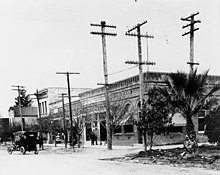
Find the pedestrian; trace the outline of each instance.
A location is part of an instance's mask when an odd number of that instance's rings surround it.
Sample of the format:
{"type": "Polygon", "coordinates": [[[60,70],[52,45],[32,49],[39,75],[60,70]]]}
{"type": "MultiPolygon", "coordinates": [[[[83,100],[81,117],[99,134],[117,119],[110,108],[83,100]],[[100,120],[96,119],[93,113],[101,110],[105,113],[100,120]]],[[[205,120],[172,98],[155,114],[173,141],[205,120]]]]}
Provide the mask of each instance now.
{"type": "Polygon", "coordinates": [[[95,128],[94,133],[94,141],[96,145],[98,145],[97,140],[98,142],[98,137],[99,133],[97,128],[95,128]]]}
{"type": "Polygon", "coordinates": [[[43,150],[44,150],[43,140],[43,136],[41,134],[39,137],[39,148],[43,150]]]}
{"type": "Polygon", "coordinates": [[[72,135],[70,133],[69,138],[69,142],[70,146],[73,146],[72,141],[72,135]]]}
{"type": "Polygon", "coordinates": [[[93,131],[90,132],[91,145],[94,145],[95,137],[95,135],[93,131]]]}

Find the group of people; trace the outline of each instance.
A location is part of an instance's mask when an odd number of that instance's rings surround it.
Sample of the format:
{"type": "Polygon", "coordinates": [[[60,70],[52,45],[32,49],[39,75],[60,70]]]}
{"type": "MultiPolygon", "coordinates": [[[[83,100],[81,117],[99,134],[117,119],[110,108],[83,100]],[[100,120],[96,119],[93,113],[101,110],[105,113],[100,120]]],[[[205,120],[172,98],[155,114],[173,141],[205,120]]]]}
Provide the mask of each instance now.
{"type": "Polygon", "coordinates": [[[95,145],[93,144],[98,145],[97,141],[98,139],[98,129],[96,128],[95,130],[91,131],[90,136],[91,141],[91,145],[95,145]]]}

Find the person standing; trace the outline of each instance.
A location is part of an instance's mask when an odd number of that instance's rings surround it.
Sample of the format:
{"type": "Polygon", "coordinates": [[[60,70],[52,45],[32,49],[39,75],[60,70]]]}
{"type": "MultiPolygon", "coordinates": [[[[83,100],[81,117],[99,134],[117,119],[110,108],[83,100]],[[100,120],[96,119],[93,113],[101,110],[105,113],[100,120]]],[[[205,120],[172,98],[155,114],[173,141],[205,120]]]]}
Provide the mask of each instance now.
{"type": "Polygon", "coordinates": [[[91,131],[90,134],[91,145],[94,145],[95,137],[95,135],[93,131],[91,131]]]}
{"type": "Polygon", "coordinates": [[[43,150],[44,150],[43,140],[43,136],[41,134],[39,137],[39,148],[43,150]]]}
{"type": "Polygon", "coordinates": [[[94,141],[96,145],[98,144],[97,141],[98,141],[98,137],[99,133],[97,128],[95,128],[94,133],[94,141]]]}

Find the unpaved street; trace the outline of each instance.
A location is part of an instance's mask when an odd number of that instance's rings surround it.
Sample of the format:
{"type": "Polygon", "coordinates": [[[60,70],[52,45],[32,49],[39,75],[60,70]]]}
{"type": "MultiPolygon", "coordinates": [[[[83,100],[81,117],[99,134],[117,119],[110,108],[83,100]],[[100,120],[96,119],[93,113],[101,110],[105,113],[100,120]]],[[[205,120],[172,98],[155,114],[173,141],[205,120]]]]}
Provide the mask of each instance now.
{"type": "Polygon", "coordinates": [[[186,175],[217,175],[220,173],[217,171],[207,170],[196,168],[183,168],[161,165],[151,165],[132,163],[126,163],[100,160],[101,158],[110,157],[121,156],[127,152],[135,151],[131,149],[128,150],[119,148],[109,151],[104,148],[84,148],[79,151],[73,152],[66,152],[56,151],[47,149],[43,151],[36,155],[32,152],[28,153],[25,155],[21,155],[20,152],[14,152],[11,156],[6,152],[5,148],[0,148],[0,175],[42,175],[46,174],[55,175],[71,174],[88,175],[149,175],[158,175],[162,174],[175,175],[179,174],[186,175]]]}

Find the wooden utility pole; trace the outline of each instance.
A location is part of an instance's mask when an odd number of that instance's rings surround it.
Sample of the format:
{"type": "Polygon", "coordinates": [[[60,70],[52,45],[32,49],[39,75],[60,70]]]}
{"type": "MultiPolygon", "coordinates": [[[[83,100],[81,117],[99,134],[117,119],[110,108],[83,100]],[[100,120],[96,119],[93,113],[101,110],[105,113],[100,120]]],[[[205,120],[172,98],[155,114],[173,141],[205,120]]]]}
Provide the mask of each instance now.
{"type": "MultiPolygon", "coordinates": [[[[38,89],[36,89],[36,93],[32,94],[30,94],[28,95],[33,95],[37,97],[35,98],[30,98],[33,99],[37,99],[38,111],[39,116],[38,114],[39,117],[39,129],[40,137],[43,138],[43,135],[42,132],[43,134],[42,123],[41,110],[40,103],[39,99],[40,101],[38,89]]],[[[44,149],[43,145],[42,144],[42,149],[44,149]]]]}
{"type": "Polygon", "coordinates": [[[183,29],[187,27],[190,27],[190,31],[183,34],[181,35],[184,36],[190,34],[190,61],[186,63],[190,65],[190,73],[194,72],[193,71],[193,66],[195,65],[199,65],[199,63],[195,63],[194,60],[194,32],[198,30],[199,30],[199,28],[195,28],[194,25],[197,23],[201,23],[201,21],[199,20],[195,20],[194,17],[200,13],[198,12],[194,14],[193,14],[188,17],[184,18],[181,18],[182,21],[186,21],[190,22],[190,23],[182,27],[183,29]]]}
{"type": "MultiPolygon", "coordinates": [[[[143,37],[148,38],[152,38],[154,37],[147,34],[145,35],[141,34],[141,32],[140,27],[148,22],[146,21],[142,22],[144,23],[138,24],[126,32],[125,35],[129,36],[133,36],[137,37],[138,41],[138,61],[127,61],[124,63],[129,64],[138,64],[139,68],[139,75],[140,93],[140,110],[142,113],[143,109],[143,101],[144,91],[143,72],[142,65],[155,65],[155,63],[153,62],[146,61],[142,61],[142,55],[141,38],[143,37]],[[137,30],[137,33],[130,33],[135,30],[137,30]]],[[[141,143],[141,135],[142,134],[138,133],[138,143],[141,143]]],[[[144,142],[146,142],[146,139],[144,135],[144,142]]],[[[140,120],[140,116],[138,116],[138,121],[140,120]]]]}
{"type": "Polygon", "coordinates": [[[21,89],[22,91],[24,87],[25,88],[24,86],[16,85],[12,85],[12,87],[16,87],[18,89],[11,89],[14,90],[18,91],[18,96],[19,110],[21,122],[21,130],[23,131],[24,130],[24,126],[22,114],[21,103],[20,94],[21,96],[21,89]]]}
{"type": "Polygon", "coordinates": [[[71,100],[70,84],[69,79],[69,75],[72,74],[80,74],[76,72],[58,72],[55,74],[65,74],[67,76],[67,80],[68,92],[69,105],[69,109],[70,113],[69,111],[70,116],[71,134],[72,143],[73,149],[74,151],[74,147],[73,132],[73,124],[72,115],[71,100]]]}
{"type": "Polygon", "coordinates": [[[103,60],[103,68],[104,72],[105,86],[105,90],[106,108],[106,120],[107,138],[107,147],[110,151],[112,148],[112,120],[110,112],[110,104],[108,94],[108,76],[107,63],[107,59],[106,42],[106,36],[115,36],[118,34],[112,33],[107,33],[105,32],[105,28],[116,28],[116,26],[108,25],[107,25],[105,21],[101,21],[101,24],[91,24],[91,26],[94,26],[101,27],[101,32],[91,32],[91,34],[97,35],[101,35],[102,37],[102,42],[103,60]]]}
{"type": "Polygon", "coordinates": [[[67,136],[66,121],[65,107],[64,98],[65,98],[67,94],[65,93],[61,93],[63,94],[60,94],[62,99],[62,103],[63,113],[63,126],[64,130],[65,142],[65,148],[67,148],[67,136]]]}
{"type": "MultiPolygon", "coordinates": [[[[67,97],[68,99],[68,95],[66,93],[62,93],[57,96],[60,98],[62,98],[62,104],[63,112],[62,110],[63,114],[63,127],[65,139],[64,138],[65,144],[65,148],[67,148],[68,137],[66,125],[66,115],[65,108],[65,104],[64,97],[65,99],[67,97]]],[[[80,97],[78,96],[71,96],[71,98],[74,97],[80,97]]]]}
{"type": "Polygon", "coordinates": [[[42,137],[42,124],[41,111],[39,97],[39,93],[37,88],[36,93],[33,94],[36,96],[38,107],[39,119],[40,133],[40,137],[42,137]]]}

